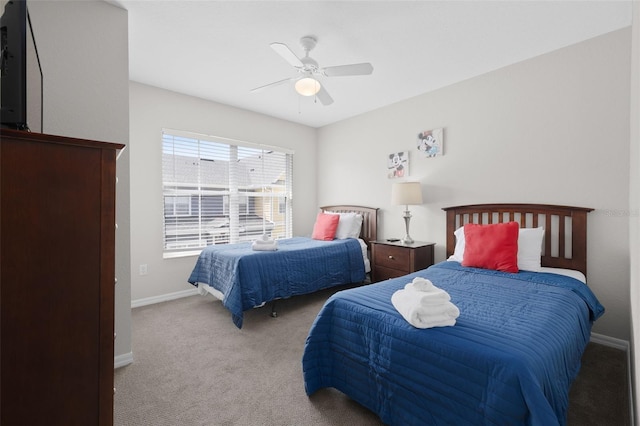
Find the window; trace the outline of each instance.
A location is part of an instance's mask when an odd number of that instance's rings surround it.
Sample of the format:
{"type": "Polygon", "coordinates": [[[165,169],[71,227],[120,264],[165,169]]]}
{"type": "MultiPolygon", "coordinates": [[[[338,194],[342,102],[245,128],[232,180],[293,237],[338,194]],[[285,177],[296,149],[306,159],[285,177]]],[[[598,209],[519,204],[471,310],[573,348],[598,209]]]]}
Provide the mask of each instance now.
{"type": "Polygon", "coordinates": [[[186,196],[166,196],[164,208],[165,212],[165,216],[190,216],[191,212],[191,201],[190,197],[186,196]]]}
{"type": "Polygon", "coordinates": [[[286,238],[292,235],[291,211],[292,165],[293,153],[283,149],[166,129],[162,133],[163,152],[162,159],[164,209],[163,236],[165,257],[184,252],[191,253],[208,245],[251,241],[265,233],[274,238],[286,238]]]}

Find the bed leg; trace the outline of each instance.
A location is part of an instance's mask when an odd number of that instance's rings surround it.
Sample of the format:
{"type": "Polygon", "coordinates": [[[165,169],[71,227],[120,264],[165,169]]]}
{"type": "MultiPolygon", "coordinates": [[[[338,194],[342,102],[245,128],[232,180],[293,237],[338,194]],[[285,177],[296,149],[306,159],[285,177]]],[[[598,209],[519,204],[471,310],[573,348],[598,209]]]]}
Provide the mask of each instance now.
{"type": "Polygon", "coordinates": [[[277,317],[277,313],[275,308],[276,302],[274,301],[272,301],[271,306],[271,314],[270,312],[271,317],[275,318],[277,317]]]}

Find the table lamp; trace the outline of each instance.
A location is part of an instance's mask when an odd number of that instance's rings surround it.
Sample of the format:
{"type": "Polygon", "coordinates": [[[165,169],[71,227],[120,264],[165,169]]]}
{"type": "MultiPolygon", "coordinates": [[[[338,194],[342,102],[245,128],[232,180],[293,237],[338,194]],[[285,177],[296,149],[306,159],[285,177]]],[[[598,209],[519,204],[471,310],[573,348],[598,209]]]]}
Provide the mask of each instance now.
{"type": "Polygon", "coordinates": [[[404,217],[406,230],[406,235],[402,240],[403,243],[410,244],[415,241],[410,237],[409,233],[410,219],[412,217],[407,205],[418,205],[423,203],[421,185],[419,182],[402,182],[400,183],[394,183],[392,187],[392,203],[395,205],[405,205],[404,217]]]}

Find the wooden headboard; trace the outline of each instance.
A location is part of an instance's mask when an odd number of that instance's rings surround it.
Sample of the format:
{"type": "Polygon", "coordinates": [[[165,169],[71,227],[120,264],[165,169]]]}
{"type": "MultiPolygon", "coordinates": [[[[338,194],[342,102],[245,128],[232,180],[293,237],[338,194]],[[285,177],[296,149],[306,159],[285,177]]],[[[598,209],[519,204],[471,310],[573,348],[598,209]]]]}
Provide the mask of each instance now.
{"type": "Polygon", "coordinates": [[[364,240],[368,247],[370,248],[370,241],[373,241],[377,239],[377,218],[378,208],[374,208],[361,206],[347,205],[336,205],[332,206],[327,206],[321,207],[321,211],[326,211],[342,213],[351,212],[360,213],[363,217],[363,221],[360,238],[364,240]]]}
{"type": "Polygon", "coordinates": [[[446,253],[447,258],[454,252],[455,244],[454,230],[468,223],[488,224],[515,221],[520,222],[520,227],[533,228],[540,226],[544,228],[543,252],[541,260],[541,266],[572,269],[580,271],[586,276],[587,264],[587,213],[594,209],[587,208],[539,204],[478,204],[443,208],[447,213],[446,230],[447,234],[446,253]]]}

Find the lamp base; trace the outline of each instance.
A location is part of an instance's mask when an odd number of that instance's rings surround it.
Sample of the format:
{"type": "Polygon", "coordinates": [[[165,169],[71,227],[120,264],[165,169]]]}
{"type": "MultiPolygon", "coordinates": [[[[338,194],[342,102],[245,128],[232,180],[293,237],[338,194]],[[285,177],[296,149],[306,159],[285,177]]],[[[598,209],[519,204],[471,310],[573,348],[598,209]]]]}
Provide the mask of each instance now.
{"type": "Polygon", "coordinates": [[[415,242],[409,235],[407,235],[401,240],[403,244],[411,244],[415,242]]]}
{"type": "Polygon", "coordinates": [[[409,233],[410,219],[412,217],[407,205],[405,212],[404,218],[406,231],[406,234],[402,241],[405,244],[410,244],[414,243],[414,240],[410,237],[409,233]]]}

